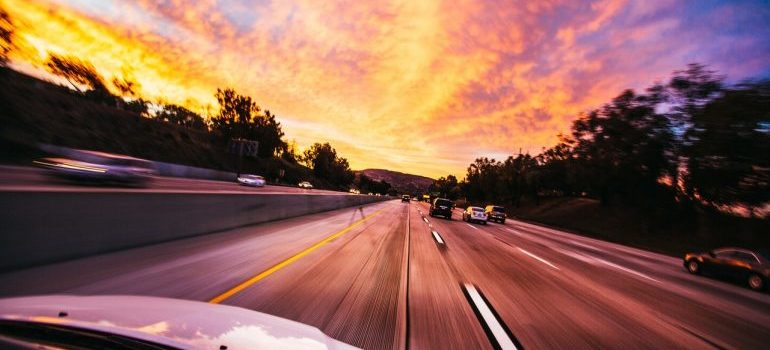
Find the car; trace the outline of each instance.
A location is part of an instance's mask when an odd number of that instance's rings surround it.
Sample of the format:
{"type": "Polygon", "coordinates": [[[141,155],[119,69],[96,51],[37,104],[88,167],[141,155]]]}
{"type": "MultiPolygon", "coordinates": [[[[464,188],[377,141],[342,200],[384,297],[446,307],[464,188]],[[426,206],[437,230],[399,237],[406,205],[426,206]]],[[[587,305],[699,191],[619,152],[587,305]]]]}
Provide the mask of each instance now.
{"type": "Polygon", "coordinates": [[[463,213],[463,220],[470,223],[476,222],[478,223],[487,224],[488,217],[483,208],[474,206],[469,206],[463,213]]]}
{"type": "Polygon", "coordinates": [[[311,183],[307,181],[303,181],[304,182],[300,182],[298,185],[299,188],[308,189],[313,189],[313,185],[311,183]]]}
{"type": "Polygon", "coordinates": [[[684,256],[683,261],[685,268],[692,274],[709,274],[719,277],[735,280],[741,283],[744,283],[750,288],[758,291],[766,288],[770,275],[770,251],[754,250],[731,247],[724,247],[717,249],[700,253],[689,253],[684,256]]]}
{"type": "Polygon", "coordinates": [[[356,189],[351,189],[350,188],[349,193],[354,194],[360,194],[360,190],[356,189]]]}
{"type": "Polygon", "coordinates": [[[94,296],[59,295],[42,295],[0,299],[0,349],[211,349],[260,349],[265,348],[288,349],[324,348],[329,349],[355,349],[354,347],[331,338],[315,327],[264,313],[239,307],[193,301],[157,297],[100,295],[94,296]]]}
{"type": "Polygon", "coordinates": [[[147,160],[121,155],[92,151],[78,150],[78,159],[59,157],[52,157],[37,159],[33,163],[48,170],[49,174],[58,178],[71,181],[109,184],[110,183],[126,185],[145,186],[155,173],[151,162],[147,160]]]}
{"type": "Polygon", "coordinates": [[[454,206],[452,201],[448,199],[444,198],[435,198],[431,204],[429,211],[429,215],[434,217],[437,216],[442,216],[450,220],[451,220],[452,210],[454,206]]]}
{"type": "Polygon", "coordinates": [[[261,187],[265,186],[266,182],[263,176],[247,174],[242,174],[237,178],[237,182],[242,185],[247,186],[257,187],[261,187]]]}
{"type": "Polygon", "coordinates": [[[408,195],[402,195],[401,200],[402,198],[402,202],[410,202],[410,196],[408,195]]]}
{"type": "Polygon", "coordinates": [[[491,205],[487,205],[484,210],[487,216],[489,221],[494,221],[503,224],[505,223],[506,217],[505,208],[501,206],[491,205]]]}

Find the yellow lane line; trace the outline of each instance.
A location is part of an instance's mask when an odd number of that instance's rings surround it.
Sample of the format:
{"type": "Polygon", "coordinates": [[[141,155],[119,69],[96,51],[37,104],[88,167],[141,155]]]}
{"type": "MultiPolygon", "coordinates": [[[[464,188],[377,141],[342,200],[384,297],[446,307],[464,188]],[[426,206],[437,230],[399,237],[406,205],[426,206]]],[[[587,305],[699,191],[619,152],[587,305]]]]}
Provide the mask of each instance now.
{"type": "Polygon", "coordinates": [[[329,236],[310,247],[258,274],[243,282],[210,300],[209,303],[218,304],[235,294],[263,279],[269,276],[279,270],[287,266],[320,247],[326,244],[380,213],[387,208],[383,208],[359,220],[339,231],[329,236]]]}

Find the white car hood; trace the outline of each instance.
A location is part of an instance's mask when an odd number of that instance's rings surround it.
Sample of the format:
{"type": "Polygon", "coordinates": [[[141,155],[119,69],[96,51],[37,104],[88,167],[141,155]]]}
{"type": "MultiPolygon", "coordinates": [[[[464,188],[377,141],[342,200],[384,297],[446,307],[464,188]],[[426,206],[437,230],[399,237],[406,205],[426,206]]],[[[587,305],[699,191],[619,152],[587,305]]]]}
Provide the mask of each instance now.
{"type": "Polygon", "coordinates": [[[24,321],[75,327],[118,334],[185,349],[219,349],[223,344],[229,349],[356,349],[351,346],[328,337],[317,328],[286,319],[238,307],[166,298],[134,296],[77,296],[51,295],[0,299],[0,319],[24,321]],[[66,312],[67,316],[59,317],[59,312],[66,312]]]}

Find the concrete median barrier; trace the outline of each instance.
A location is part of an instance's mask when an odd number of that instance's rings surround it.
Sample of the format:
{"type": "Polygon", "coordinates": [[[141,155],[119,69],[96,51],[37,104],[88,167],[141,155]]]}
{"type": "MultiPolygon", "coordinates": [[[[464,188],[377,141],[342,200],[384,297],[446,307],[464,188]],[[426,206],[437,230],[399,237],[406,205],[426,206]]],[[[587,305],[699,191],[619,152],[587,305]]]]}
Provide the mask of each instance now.
{"type": "Polygon", "coordinates": [[[276,220],[347,207],[352,207],[391,199],[386,197],[348,195],[280,194],[252,194],[109,192],[0,192],[0,271],[4,271],[65,260],[199,235],[276,220]]]}

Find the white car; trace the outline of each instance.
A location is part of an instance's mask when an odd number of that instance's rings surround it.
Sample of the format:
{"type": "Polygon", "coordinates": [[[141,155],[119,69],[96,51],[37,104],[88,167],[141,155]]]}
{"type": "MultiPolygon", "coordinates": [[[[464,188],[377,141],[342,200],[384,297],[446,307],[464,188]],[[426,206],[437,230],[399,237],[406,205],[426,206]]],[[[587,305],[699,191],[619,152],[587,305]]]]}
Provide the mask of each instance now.
{"type": "Polygon", "coordinates": [[[85,159],[55,158],[44,158],[33,161],[36,165],[46,168],[53,175],[67,180],[100,183],[113,183],[137,185],[145,185],[154,173],[151,161],[121,155],[90,151],[80,151],[79,156],[85,159]]]}
{"type": "Polygon", "coordinates": [[[463,213],[463,220],[469,222],[476,222],[484,224],[488,224],[487,223],[488,218],[485,212],[484,208],[472,206],[469,206],[463,213]]]}
{"type": "Polygon", "coordinates": [[[298,185],[299,188],[310,189],[314,188],[313,187],[313,185],[307,181],[302,181],[304,182],[300,182],[298,185]]]}
{"type": "Polygon", "coordinates": [[[107,349],[168,349],[356,349],[352,346],[330,338],[315,327],[263,313],[238,307],[193,301],[141,296],[89,296],[51,295],[0,299],[0,349],[84,348],[107,349]]]}
{"type": "Polygon", "coordinates": [[[261,187],[265,186],[266,182],[262,176],[256,175],[243,174],[237,178],[237,182],[242,185],[256,187],[261,187]]]}

